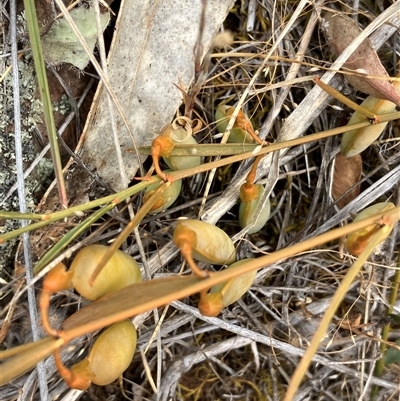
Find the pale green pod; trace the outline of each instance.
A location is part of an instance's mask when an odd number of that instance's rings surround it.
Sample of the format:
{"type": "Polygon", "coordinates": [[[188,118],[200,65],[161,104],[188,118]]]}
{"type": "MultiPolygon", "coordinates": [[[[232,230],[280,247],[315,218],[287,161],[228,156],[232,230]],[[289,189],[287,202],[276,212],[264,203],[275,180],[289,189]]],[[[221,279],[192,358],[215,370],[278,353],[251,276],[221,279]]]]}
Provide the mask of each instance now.
{"type": "Polygon", "coordinates": [[[221,105],[216,108],[215,115],[216,126],[219,133],[224,133],[228,125],[229,120],[230,118],[226,116],[226,111],[232,106],[223,105],[221,105]]]}
{"type": "Polygon", "coordinates": [[[71,372],[77,376],[81,373],[87,377],[88,381],[100,386],[105,386],[115,381],[129,366],[134,356],[137,340],[137,334],[134,326],[130,320],[119,322],[114,324],[101,333],[94,343],[88,357],[78,363],[71,368],[71,372]]]}
{"type": "MultiPolygon", "coordinates": [[[[175,181],[165,190],[161,196],[156,202],[148,213],[148,214],[153,215],[163,211],[170,207],[176,200],[179,196],[181,191],[182,185],[182,180],[180,179],[175,181]]],[[[160,183],[155,183],[146,188],[143,200],[146,201],[157,189],[160,185],[160,183]]],[[[164,172],[168,175],[169,170],[164,172]]]]}
{"type": "MultiPolygon", "coordinates": [[[[345,244],[347,249],[351,254],[358,257],[365,248],[373,234],[377,232],[380,228],[380,224],[375,223],[348,235],[346,239],[345,244]]],[[[373,205],[365,209],[361,212],[355,217],[354,222],[362,220],[377,214],[386,212],[395,207],[394,203],[386,202],[381,202],[373,205]]],[[[389,231],[393,228],[392,224],[389,231]]]]}
{"type": "Polygon", "coordinates": [[[208,223],[196,220],[187,219],[183,220],[179,220],[175,228],[173,240],[176,245],[175,239],[180,235],[186,235],[186,231],[190,233],[190,240],[189,237],[193,258],[206,263],[222,265],[225,264],[230,264],[236,261],[236,253],[234,245],[229,236],[224,231],[217,227],[208,223]]]}
{"type": "MultiPolygon", "coordinates": [[[[248,273],[242,275],[238,277],[232,279],[227,282],[219,284],[211,288],[210,293],[216,293],[220,292],[223,297],[223,306],[225,307],[230,305],[238,300],[246,293],[253,283],[257,273],[257,269],[248,273]]],[[[229,268],[244,264],[250,261],[255,259],[251,258],[238,261],[227,267],[229,268]]]]}
{"type": "MultiPolygon", "coordinates": [[[[341,153],[347,157],[351,157],[360,153],[373,143],[381,134],[384,130],[388,123],[382,123],[373,125],[344,133],[342,137],[341,146],[341,153]]],[[[369,95],[361,105],[361,106],[377,115],[381,115],[391,113],[396,110],[396,105],[388,100],[378,99],[369,95]]],[[[348,125],[368,121],[368,118],[359,112],[355,111],[348,123],[348,125]]],[[[394,85],[397,90],[400,84],[396,81],[394,85]]]]}
{"type": "MultiPolygon", "coordinates": [[[[164,157],[163,158],[167,165],[173,170],[181,170],[198,166],[201,164],[201,156],[173,156],[168,158],[164,157]]],[[[188,135],[188,133],[183,127],[175,130],[171,130],[170,138],[175,144],[190,144],[194,145],[194,153],[197,143],[196,139],[192,135],[188,135]]]]}
{"type": "MultiPolygon", "coordinates": [[[[257,273],[257,271],[255,270],[225,282],[212,287],[209,293],[201,297],[198,308],[201,313],[206,316],[217,316],[223,308],[228,306],[239,300],[248,290],[253,283],[257,273]]],[[[234,263],[227,268],[229,268],[244,264],[255,259],[245,259],[234,263]]]]}
{"type": "MultiPolygon", "coordinates": [[[[229,143],[254,143],[252,136],[245,130],[239,127],[235,123],[232,129],[229,137],[227,141],[229,143]]],[[[228,109],[233,107],[225,105],[221,105],[217,107],[215,114],[216,125],[219,132],[224,133],[228,125],[230,118],[226,113],[228,109]]],[[[242,111],[242,116],[247,119],[250,125],[252,123],[245,116],[242,111]]]]}
{"type": "Polygon", "coordinates": [[[110,247],[98,244],[94,244],[81,249],[73,260],[70,271],[73,272],[72,283],[76,290],[84,297],[90,300],[95,300],[105,295],[118,290],[130,284],[142,281],[139,265],[133,258],[120,250],[117,250],[100,272],[91,286],[89,283],[92,275],[98,264],[110,247]]]}
{"type": "MultiPolygon", "coordinates": [[[[247,202],[241,202],[239,209],[239,222],[242,229],[247,226],[253,222],[254,215],[263,195],[264,190],[264,186],[260,184],[254,186],[256,186],[258,193],[257,198],[251,201],[247,202]]],[[[263,209],[253,228],[248,231],[248,234],[253,234],[259,231],[265,225],[269,218],[270,214],[270,203],[269,198],[263,209]]]]}

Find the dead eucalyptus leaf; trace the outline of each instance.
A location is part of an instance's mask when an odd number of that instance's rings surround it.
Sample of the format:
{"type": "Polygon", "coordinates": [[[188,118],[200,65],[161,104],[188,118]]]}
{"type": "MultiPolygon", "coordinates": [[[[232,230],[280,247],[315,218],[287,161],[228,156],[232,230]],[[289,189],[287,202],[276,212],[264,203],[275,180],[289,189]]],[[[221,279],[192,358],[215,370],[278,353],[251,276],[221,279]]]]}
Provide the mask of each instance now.
{"type": "MultiPolygon", "coordinates": [[[[328,44],[337,58],[343,51],[362,31],[354,21],[349,18],[342,15],[330,12],[326,12],[323,17],[325,24],[326,34],[328,38],[328,44]]],[[[348,59],[344,66],[345,67],[352,70],[362,71],[372,76],[389,77],[370,41],[367,37],[348,59]]],[[[390,81],[383,79],[376,79],[345,74],[345,77],[352,86],[358,90],[365,93],[381,99],[386,99],[400,106],[400,96],[395,89],[390,81]]]]}
{"type": "Polygon", "coordinates": [[[360,180],[362,169],[362,159],[360,154],[352,157],[346,157],[339,153],[335,157],[332,185],[332,192],[331,190],[332,197],[335,201],[339,199],[336,204],[341,209],[359,195],[360,191],[360,186],[356,185],[360,180]],[[341,198],[341,196],[347,192],[351,188],[353,189],[341,198]]]}

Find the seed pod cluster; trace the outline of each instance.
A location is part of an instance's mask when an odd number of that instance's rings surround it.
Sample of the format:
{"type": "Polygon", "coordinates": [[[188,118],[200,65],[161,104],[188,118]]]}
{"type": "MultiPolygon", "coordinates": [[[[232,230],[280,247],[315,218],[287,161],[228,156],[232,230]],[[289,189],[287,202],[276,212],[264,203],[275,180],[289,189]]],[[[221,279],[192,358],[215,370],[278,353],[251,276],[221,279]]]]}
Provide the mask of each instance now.
{"type": "MultiPolygon", "coordinates": [[[[233,242],[225,232],[217,227],[208,223],[195,220],[186,219],[184,220],[179,220],[174,230],[173,241],[180,250],[193,272],[199,277],[208,277],[207,271],[200,270],[193,259],[212,264],[235,266],[246,262],[249,260],[244,260],[234,263],[236,259],[236,254],[233,242]]],[[[221,284],[212,288],[209,293],[202,291],[199,307],[200,312],[207,316],[217,316],[223,308],[237,301],[250,287],[255,278],[256,272],[251,272],[237,278],[221,284]]]]}
{"type": "MultiPolygon", "coordinates": [[[[70,270],[66,273],[64,264],[57,265],[46,277],[43,284],[43,289],[40,299],[40,306],[44,329],[51,335],[57,335],[57,331],[51,328],[48,318],[48,311],[50,296],[52,292],[73,287],[83,296],[90,300],[95,300],[131,284],[136,283],[142,280],[139,266],[133,258],[121,251],[117,250],[105,265],[91,285],[89,283],[92,275],[100,261],[108,251],[109,247],[97,244],[88,246],[80,250],[72,262],[70,270]]],[[[130,320],[113,324],[97,338],[87,357],[75,365],[69,370],[62,363],[57,350],[54,355],[59,372],[70,387],[83,390],[88,388],[91,382],[100,385],[109,384],[121,375],[129,365],[133,357],[136,347],[136,331],[130,320]]]]}

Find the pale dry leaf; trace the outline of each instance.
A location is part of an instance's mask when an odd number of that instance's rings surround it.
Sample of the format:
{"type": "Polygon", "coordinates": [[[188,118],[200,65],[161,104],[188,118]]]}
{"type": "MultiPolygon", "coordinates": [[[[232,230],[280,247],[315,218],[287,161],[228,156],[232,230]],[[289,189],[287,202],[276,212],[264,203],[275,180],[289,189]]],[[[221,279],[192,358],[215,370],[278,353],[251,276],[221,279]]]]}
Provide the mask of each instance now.
{"type": "MultiPolygon", "coordinates": [[[[201,1],[185,0],[178,3],[172,0],[144,1],[135,0],[124,3],[117,22],[117,29],[110,52],[108,68],[110,83],[123,107],[138,146],[149,145],[163,126],[170,122],[174,114],[182,102],[182,94],[174,85],[181,81],[186,88],[191,84],[194,72],[193,49],[196,42],[200,21],[201,1]]],[[[93,169],[115,190],[122,190],[122,185],[112,135],[106,92],[101,87],[96,96],[96,101],[86,128],[86,138],[83,146],[85,162],[93,169]]],[[[205,30],[203,37],[204,53],[207,50],[233,4],[233,0],[210,0],[207,5],[205,30]]],[[[140,161],[131,153],[126,150],[133,147],[132,140],[115,108],[115,114],[126,173],[131,178],[135,175],[140,161]]]]}
{"type": "MultiPolygon", "coordinates": [[[[55,21],[49,31],[42,39],[43,51],[45,59],[50,65],[55,66],[65,63],[69,63],[82,70],[89,64],[89,58],[65,17],[55,21]]],[[[69,12],[82,35],[83,35],[89,48],[93,51],[97,40],[97,33],[96,16],[94,8],[77,7],[69,12]]],[[[110,19],[109,12],[100,15],[101,24],[103,29],[105,29],[110,19]]]]}
{"type": "Polygon", "coordinates": [[[360,192],[360,186],[356,184],[360,181],[362,169],[362,159],[360,154],[352,157],[346,157],[339,153],[338,153],[335,158],[331,193],[334,200],[338,200],[336,204],[341,209],[358,196],[360,192]],[[344,195],[350,188],[352,190],[345,195],[344,195]]]}
{"type": "MultiPolygon", "coordinates": [[[[337,58],[342,52],[362,31],[353,20],[341,14],[337,14],[330,12],[326,12],[323,17],[325,21],[323,27],[325,28],[329,46],[337,58]]],[[[369,75],[389,78],[389,77],[370,41],[367,37],[348,59],[344,66],[352,71],[361,70],[365,72],[369,75]]],[[[400,106],[400,96],[395,89],[390,81],[385,79],[377,79],[360,76],[346,74],[345,77],[351,85],[362,92],[373,96],[377,98],[389,100],[400,106]]]]}

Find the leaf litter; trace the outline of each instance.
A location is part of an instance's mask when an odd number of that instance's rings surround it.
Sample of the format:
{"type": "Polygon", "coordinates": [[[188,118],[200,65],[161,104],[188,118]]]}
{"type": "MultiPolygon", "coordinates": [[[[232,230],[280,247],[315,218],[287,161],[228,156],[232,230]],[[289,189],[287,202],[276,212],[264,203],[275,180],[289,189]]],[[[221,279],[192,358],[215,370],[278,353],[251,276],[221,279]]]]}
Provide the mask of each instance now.
{"type": "MultiPolygon", "coordinates": [[[[350,258],[340,259],[336,243],[274,265],[260,271],[249,293],[239,302],[224,310],[222,315],[212,321],[200,316],[192,304],[197,305],[196,297],[170,307],[158,334],[164,346],[161,350],[165,366],[161,374],[159,399],[216,399],[225,397],[229,394],[241,399],[281,398],[287,384],[286,379],[294,370],[300,350],[306,346],[338,283],[351,263],[350,258]],[[271,338],[282,346],[277,354],[274,345],[263,340],[271,338]],[[242,336],[253,339],[241,341],[242,336]]],[[[366,358],[365,374],[373,368],[367,359],[377,357],[377,338],[380,327],[376,319],[384,314],[384,305],[380,302],[383,284],[390,280],[394,258],[393,249],[399,248],[399,239],[395,234],[384,247],[385,251],[373,257],[360,278],[353,285],[337,314],[350,320],[361,312],[366,326],[362,336],[342,327],[335,321],[331,325],[333,335],[327,338],[328,350],[321,349],[319,364],[309,371],[312,379],[305,380],[299,394],[307,394],[312,397],[334,397],[346,400],[357,400],[360,396],[363,383],[359,378],[359,354],[366,358]],[[346,384],[355,379],[360,388],[356,392],[346,384]],[[316,379],[324,385],[315,388],[316,379]],[[363,352],[367,340],[369,348],[363,352]],[[354,360],[350,366],[342,364],[354,360]],[[366,293],[371,303],[366,303],[366,293]]],[[[279,179],[272,189],[272,215],[264,230],[242,240],[239,249],[243,256],[256,257],[287,245],[304,232],[313,235],[319,227],[337,216],[329,195],[328,175],[329,155],[339,147],[339,140],[336,138],[292,149],[279,158],[279,179]],[[310,204],[316,205],[310,214],[310,204]]],[[[210,135],[199,136],[200,140],[211,141],[215,126],[211,116],[222,99],[231,99],[230,104],[238,101],[239,92],[246,87],[260,62],[256,55],[268,49],[267,39],[279,36],[279,23],[289,17],[285,8],[274,9],[275,4],[266,2],[259,10],[251,36],[244,29],[246,14],[237,6],[228,17],[224,27],[233,30],[237,41],[223,58],[213,58],[209,78],[199,96],[196,110],[209,125],[210,135]],[[229,52],[253,53],[253,57],[244,56],[241,60],[229,56],[229,52]]],[[[360,195],[367,204],[378,198],[399,200],[398,181],[399,148],[379,141],[364,151],[362,164],[359,157],[349,174],[339,160],[336,181],[346,188],[359,184],[360,195]],[[367,197],[371,189],[375,189],[374,198],[367,197]]],[[[189,180],[175,209],[149,219],[140,228],[149,258],[149,267],[153,273],[161,268],[177,273],[180,266],[180,259],[167,234],[171,220],[182,214],[194,218],[204,181],[201,176],[189,180]]],[[[284,92],[264,92],[265,86],[283,81],[290,63],[271,61],[270,76],[259,78],[252,88],[253,94],[246,99],[243,109],[258,130],[267,119],[272,122],[266,138],[271,142],[279,138],[282,122],[301,102],[312,85],[307,83],[286,90],[284,107],[274,109],[275,98],[284,92]]],[[[150,378],[142,375],[144,358],[153,376],[157,375],[154,363],[157,348],[154,342],[143,359],[138,354],[125,376],[124,388],[131,397],[152,398],[150,378]]],[[[345,124],[352,111],[325,109],[316,116],[307,132],[312,133],[345,124]]],[[[279,52],[293,54],[297,44],[311,29],[307,22],[313,10],[307,9],[287,38],[278,45],[279,52]]],[[[224,195],[217,195],[228,186],[234,173],[245,178],[244,167],[238,166],[220,171],[211,191],[225,203],[224,195]]],[[[144,349],[158,325],[146,314],[134,318],[141,331],[138,346],[144,349]]],[[[387,372],[381,383],[380,400],[396,393],[396,370],[387,372]]],[[[224,215],[217,224],[232,236],[238,231],[238,222],[229,215],[224,215]]],[[[306,54],[316,65],[323,64],[318,42],[308,41],[306,54]]],[[[338,223],[356,212],[362,203],[353,192],[338,223]]],[[[85,394],[85,399],[100,399],[106,391],[95,387],[85,394]]],[[[110,220],[103,239],[112,238],[120,225],[110,220]]],[[[1,389],[2,399],[17,399],[16,387],[1,389]]],[[[383,134],[384,139],[395,139],[398,125],[394,123],[383,134]]],[[[57,395],[66,390],[64,384],[50,384],[51,394],[57,395]]],[[[260,165],[258,178],[268,176],[270,165],[260,165]]],[[[119,394],[118,386],[113,384],[106,394],[119,394]]],[[[132,242],[128,251],[138,257],[136,244],[132,242]]],[[[388,56],[381,61],[389,71],[392,65],[388,56]]],[[[307,67],[299,65],[299,74],[307,74],[307,67]]],[[[24,377],[16,383],[18,388],[26,381],[24,377]]],[[[33,387],[28,388],[27,394],[34,394],[33,387]]],[[[338,193],[343,194],[348,190],[341,188],[338,193]]],[[[52,378],[59,378],[53,369],[52,378]]]]}

